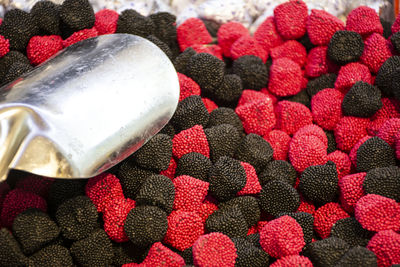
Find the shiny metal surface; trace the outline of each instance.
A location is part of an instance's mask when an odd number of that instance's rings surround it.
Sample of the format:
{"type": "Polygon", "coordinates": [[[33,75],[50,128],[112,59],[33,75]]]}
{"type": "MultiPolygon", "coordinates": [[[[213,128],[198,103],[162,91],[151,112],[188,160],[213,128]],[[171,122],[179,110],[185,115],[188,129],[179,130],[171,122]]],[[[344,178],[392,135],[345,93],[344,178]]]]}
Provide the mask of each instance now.
{"type": "Polygon", "coordinates": [[[179,96],[179,84],[176,71],[166,55],[156,46],[147,40],[137,36],[125,34],[114,34],[101,36],[83,41],[67,48],[59,54],[20,78],[0,89],[0,181],[4,180],[10,168],[18,169],[45,176],[60,178],[85,178],[92,177],[115,165],[139,148],[168,122],[176,108],[179,96]]]}

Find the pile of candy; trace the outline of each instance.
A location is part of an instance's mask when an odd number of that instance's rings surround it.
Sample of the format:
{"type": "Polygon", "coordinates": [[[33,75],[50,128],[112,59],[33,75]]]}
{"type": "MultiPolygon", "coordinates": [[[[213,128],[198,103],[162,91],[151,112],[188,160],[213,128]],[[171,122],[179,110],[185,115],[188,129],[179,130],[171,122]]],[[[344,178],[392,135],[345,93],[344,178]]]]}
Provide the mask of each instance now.
{"type": "Polygon", "coordinates": [[[38,2],[29,13],[19,10],[10,10],[5,16],[0,27],[0,82],[5,84],[46,60],[60,50],[81,40],[103,34],[126,33],[139,35],[155,43],[169,56],[178,72],[181,91],[176,113],[164,129],[134,154],[108,172],[87,180],[55,180],[14,171],[0,187],[0,266],[7,266],[252,266],[389,266],[400,263],[400,169],[397,165],[400,157],[400,55],[400,17],[392,24],[381,20],[373,9],[362,6],[351,11],[345,23],[324,11],[313,9],[309,15],[306,4],[300,0],[285,2],[275,8],[273,17],[268,17],[252,35],[241,23],[229,22],[218,27],[193,17],[176,27],[175,17],[168,13],[158,13],[145,17],[133,10],[125,10],[121,14],[107,9],[95,13],[87,0],[67,0],[59,6],[47,1],[38,2]]]}

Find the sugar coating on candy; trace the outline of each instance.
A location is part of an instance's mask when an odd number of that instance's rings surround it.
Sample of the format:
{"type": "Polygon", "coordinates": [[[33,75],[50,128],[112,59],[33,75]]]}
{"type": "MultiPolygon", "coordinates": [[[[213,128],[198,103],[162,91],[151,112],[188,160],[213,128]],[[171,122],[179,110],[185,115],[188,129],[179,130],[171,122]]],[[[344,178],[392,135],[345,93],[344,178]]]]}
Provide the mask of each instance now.
{"type": "Polygon", "coordinates": [[[236,262],[236,266],[248,266],[261,267],[269,264],[269,257],[267,253],[260,248],[259,248],[250,241],[252,240],[247,240],[244,238],[233,238],[232,240],[234,243],[237,250],[238,258],[237,256],[236,262]]]}
{"type": "Polygon", "coordinates": [[[247,55],[251,55],[259,57],[264,63],[267,61],[268,56],[268,52],[264,50],[264,48],[259,44],[258,43],[255,38],[249,35],[244,35],[239,38],[232,44],[230,52],[232,59],[236,60],[237,59],[243,56],[247,55]]]}
{"type": "Polygon", "coordinates": [[[105,9],[98,11],[95,15],[95,23],[94,25],[97,30],[99,35],[107,34],[111,34],[115,33],[117,27],[117,23],[119,15],[116,11],[109,9],[105,9]]]}
{"type": "Polygon", "coordinates": [[[312,262],[306,257],[299,255],[289,255],[291,256],[286,256],[279,259],[270,265],[272,267],[289,267],[294,266],[311,267],[313,266],[312,262]]]}
{"type": "Polygon", "coordinates": [[[195,241],[202,235],[204,234],[204,226],[201,217],[197,214],[193,212],[189,212],[181,210],[177,210],[172,212],[168,217],[168,229],[164,239],[166,243],[181,251],[182,251],[192,246],[195,241]]]}
{"type": "Polygon", "coordinates": [[[378,15],[375,10],[369,7],[365,6],[361,6],[354,9],[348,14],[346,22],[346,30],[356,32],[360,34],[365,37],[369,36],[369,35],[374,33],[383,34],[383,28],[378,15]]]}
{"type": "Polygon", "coordinates": [[[386,60],[392,56],[392,54],[388,45],[388,41],[381,35],[377,33],[373,33],[365,42],[365,45],[363,53],[360,59],[362,63],[368,67],[372,73],[378,73],[379,69],[386,60]]]}
{"type": "Polygon", "coordinates": [[[367,174],[363,183],[363,188],[367,194],[375,194],[379,195],[396,200],[396,201],[400,201],[400,168],[396,166],[391,166],[387,167],[376,168],[371,170],[367,172],[367,174]]]}
{"type": "Polygon", "coordinates": [[[332,227],[331,232],[331,236],[339,238],[343,240],[347,243],[352,247],[357,246],[361,246],[365,247],[370,239],[371,235],[370,231],[363,228],[357,220],[353,217],[350,217],[338,220],[332,227]]]}
{"type": "Polygon", "coordinates": [[[312,97],[317,93],[322,90],[328,88],[334,88],[335,80],[336,82],[337,75],[333,73],[328,73],[330,74],[325,74],[318,77],[314,79],[310,79],[306,87],[307,94],[311,97],[312,97]]]}
{"type": "Polygon", "coordinates": [[[15,188],[19,188],[36,194],[46,199],[47,199],[49,192],[50,188],[54,181],[54,179],[50,178],[41,177],[36,175],[29,175],[29,176],[21,180],[17,181],[16,185],[15,183],[15,188]]]}
{"type": "Polygon", "coordinates": [[[394,22],[391,26],[391,33],[395,34],[396,33],[399,31],[400,31],[400,18],[398,15],[394,22]]]}
{"type": "Polygon", "coordinates": [[[239,163],[241,164],[244,169],[246,173],[246,183],[244,187],[237,193],[238,196],[245,195],[253,195],[257,194],[261,191],[261,187],[256,171],[252,165],[248,163],[244,162],[239,163]]]}
{"type": "Polygon", "coordinates": [[[303,36],[306,32],[306,25],[308,14],[308,10],[306,5],[303,1],[299,0],[292,0],[279,5],[274,9],[274,17],[277,29],[279,33],[283,38],[288,39],[297,39],[303,36]]]}
{"type": "Polygon", "coordinates": [[[384,230],[386,231],[381,231],[377,233],[372,237],[367,246],[367,249],[371,250],[377,257],[379,267],[388,267],[394,264],[400,264],[400,254],[398,253],[400,250],[400,235],[392,230],[384,230]]]}
{"type": "Polygon", "coordinates": [[[237,255],[235,246],[232,240],[227,236],[221,233],[214,232],[214,233],[207,234],[202,236],[197,239],[193,246],[193,260],[195,265],[200,267],[211,266],[222,266],[231,267],[235,266],[237,255]]]}
{"type": "Polygon", "coordinates": [[[175,174],[177,166],[176,160],[172,157],[171,156],[170,164],[169,162],[168,168],[160,172],[160,174],[165,176],[171,179],[172,180],[175,176],[175,174]]]}
{"type": "Polygon", "coordinates": [[[371,138],[373,137],[368,135],[359,140],[353,147],[350,151],[349,156],[350,159],[353,166],[356,167],[357,167],[357,152],[360,146],[366,141],[371,138]]]}
{"type": "Polygon", "coordinates": [[[249,30],[240,23],[236,22],[231,21],[233,22],[228,22],[221,25],[218,30],[217,35],[218,40],[218,44],[221,48],[222,52],[225,57],[231,57],[231,55],[230,50],[232,45],[236,40],[245,35],[249,34],[249,30]]]}
{"type": "Polygon", "coordinates": [[[95,14],[91,5],[88,0],[67,0],[62,3],[59,11],[61,20],[70,28],[75,31],[77,31],[93,27],[95,22],[95,14]]]}
{"type": "Polygon", "coordinates": [[[205,134],[206,134],[210,149],[210,157],[212,162],[216,162],[220,157],[225,156],[233,157],[236,150],[240,142],[240,137],[238,132],[235,127],[229,124],[222,124],[220,125],[214,126],[210,128],[205,129],[205,134]]]}
{"type": "Polygon", "coordinates": [[[219,232],[224,234],[231,238],[236,237],[245,237],[248,232],[248,224],[243,213],[240,205],[227,205],[222,207],[213,213],[208,217],[206,221],[205,226],[207,232],[219,232]]]}
{"type": "MultiPolygon", "coordinates": [[[[175,177],[183,175],[187,175],[200,180],[204,181],[208,181],[209,171],[212,166],[211,160],[205,156],[199,153],[192,152],[187,154],[186,154],[181,157],[178,162],[178,166],[176,168],[175,177]]],[[[172,179],[173,181],[173,176],[172,179]]]]}
{"type": "Polygon", "coordinates": [[[276,105],[275,111],[277,118],[276,128],[285,132],[290,135],[294,134],[296,132],[301,128],[307,125],[312,124],[312,115],[310,111],[307,107],[302,104],[290,101],[282,100],[276,105]]]}
{"type": "Polygon", "coordinates": [[[366,176],[365,171],[360,173],[356,173],[347,175],[341,178],[338,183],[340,190],[339,189],[340,195],[339,197],[341,205],[343,209],[350,213],[354,213],[354,208],[356,204],[361,197],[365,195],[365,192],[363,188],[363,183],[366,176]]]}
{"type": "Polygon", "coordinates": [[[40,1],[35,3],[30,12],[30,13],[38,27],[42,31],[46,34],[60,34],[60,22],[59,9],[59,5],[56,4],[50,1],[40,1]]]}
{"type": "Polygon", "coordinates": [[[283,41],[280,35],[278,34],[273,17],[268,17],[264,22],[260,24],[254,33],[254,37],[258,43],[262,46],[265,51],[269,53],[271,49],[282,44],[284,42],[283,41]]]}
{"type": "Polygon", "coordinates": [[[288,156],[289,146],[291,139],[289,135],[285,132],[280,130],[273,130],[263,136],[264,139],[269,142],[273,150],[273,159],[276,160],[286,160],[288,156]]]}
{"type": "Polygon", "coordinates": [[[198,44],[208,44],[212,42],[212,38],[205,26],[202,20],[195,18],[189,18],[184,22],[177,27],[177,39],[181,52],[182,52],[187,48],[193,45],[198,44]]]}
{"type": "Polygon", "coordinates": [[[350,216],[342,209],[338,203],[330,202],[321,207],[317,209],[314,215],[314,230],[318,233],[320,237],[324,239],[330,236],[331,228],[338,220],[343,219],[350,216]]]}
{"type": "Polygon", "coordinates": [[[200,208],[197,212],[200,216],[202,218],[202,222],[205,223],[209,215],[210,215],[217,210],[218,210],[218,206],[214,203],[207,200],[205,201],[204,201],[200,207],[200,208]]]}
{"type": "Polygon", "coordinates": [[[194,211],[198,211],[206,196],[208,192],[209,183],[192,177],[187,175],[182,175],[175,178],[173,182],[175,189],[175,197],[173,207],[174,210],[181,210],[190,212],[194,211]]]}
{"type": "Polygon", "coordinates": [[[313,203],[310,201],[306,199],[300,195],[300,204],[298,210],[297,208],[297,212],[303,212],[308,213],[312,215],[314,214],[316,209],[313,203]]]}
{"type": "Polygon", "coordinates": [[[252,90],[247,89],[243,90],[240,98],[238,102],[238,106],[240,106],[246,104],[251,103],[255,101],[262,100],[266,100],[268,97],[268,95],[267,95],[262,92],[253,90],[252,90]]]}
{"type": "Polygon", "coordinates": [[[274,60],[272,65],[270,69],[270,75],[269,79],[268,90],[272,93],[278,96],[289,96],[297,94],[301,90],[302,76],[301,69],[299,65],[290,59],[286,58],[279,58],[274,60]]]}
{"type": "Polygon", "coordinates": [[[395,55],[386,60],[382,65],[378,72],[375,80],[375,84],[384,94],[389,95],[389,96],[393,94],[393,89],[394,85],[393,83],[395,79],[394,78],[397,74],[397,70],[400,66],[400,57],[395,55]]]}
{"type": "Polygon", "coordinates": [[[307,57],[307,62],[305,67],[306,73],[307,76],[312,77],[318,77],[324,74],[328,73],[328,64],[327,51],[328,47],[326,46],[319,46],[314,48],[312,48],[307,57]]]}
{"type": "MultiPolygon", "coordinates": [[[[260,58],[256,56],[252,55],[246,55],[239,58],[233,62],[232,69],[233,73],[239,76],[245,89],[250,89],[259,90],[265,87],[268,81],[268,70],[266,66],[260,58]]],[[[221,94],[227,94],[227,92],[221,92],[221,94]]],[[[250,91],[246,90],[244,91],[250,91]]]]}
{"type": "Polygon", "coordinates": [[[271,49],[271,57],[273,61],[279,58],[287,58],[293,61],[301,66],[301,67],[305,65],[307,58],[307,52],[305,48],[302,44],[295,40],[289,40],[282,44],[271,49]]]}
{"type": "Polygon", "coordinates": [[[252,102],[247,104],[238,106],[235,110],[241,120],[243,124],[243,128],[247,134],[254,133],[262,136],[268,133],[275,126],[276,120],[273,104],[271,99],[261,100],[252,102]]]}
{"type": "Polygon", "coordinates": [[[303,172],[307,168],[314,165],[325,164],[327,161],[327,156],[326,145],[317,137],[304,135],[306,136],[301,136],[295,140],[291,141],[289,149],[289,159],[295,169],[299,172],[303,172]]]}
{"type": "Polygon", "coordinates": [[[400,118],[400,103],[397,99],[383,97],[381,100],[383,105],[381,109],[377,111],[371,119],[371,121],[367,129],[368,130],[368,134],[373,136],[377,135],[377,134],[383,125],[386,121],[387,120],[393,118],[400,118]]]}
{"type": "MultiPolygon", "coordinates": [[[[239,135],[243,134],[243,125],[240,119],[233,109],[229,108],[222,107],[217,109],[210,113],[210,117],[208,122],[207,127],[212,127],[218,125],[225,124],[229,124],[234,126],[237,130],[239,134],[239,135]]],[[[255,92],[257,91],[252,91],[255,92]]]]}
{"type": "Polygon", "coordinates": [[[261,211],[259,206],[259,202],[257,198],[252,196],[242,196],[240,197],[236,197],[232,199],[225,202],[220,203],[219,205],[219,209],[221,210],[225,210],[235,206],[240,210],[241,215],[247,224],[247,228],[255,226],[260,219],[261,211]]]}
{"type": "Polygon", "coordinates": [[[63,40],[63,46],[64,48],[69,46],[73,44],[81,41],[87,39],[92,38],[98,36],[98,31],[94,27],[90,29],[85,29],[75,32],[69,37],[67,39],[63,40]]]}
{"type": "Polygon", "coordinates": [[[214,110],[218,108],[217,104],[210,99],[208,98],[202,98],[202,100],[205,106],[209,113],[210,113],[214,110]]]}
{"type": "Polygon", "coordinates": [[[384,141],[378,137],[372,137],[364,142],[357,150],[357,171],[368,171],[375,168],[383,167],[396,166],[395,159],[395,154],[393,149],[384,141]]]}
{"type": "Polygon", "coordinates": [[[335,83],[335,88],[343,93],[347,93],[347,92],[356,82],[361,81],[368,83],[371,83],[371,74],[367,66],[364,65],[359,63],[349,63],[348,65],[342,66],[339,72],[337,79],[335,83]]]}
{"type": "Polygon", "coordinates": [[[108,173],[104,173],[99,175],[88,180],[85,190],[86,194],[97,208],[98,212],[103,212],[110,201],[116,198],[124,198],[123,191],[120,182],[118,178],[112,174],[108,173]]]}
{"type": "Polygon", "coordinates": [[[327,12],[323,10],[319,10],[313,9],[308,17],[307,24],[306,23],[307,28],[307,32],[311,42],[315,45],[327,45],[334,34],[337,31],[344,29],[344,24],[341,20],[327,12]]]}
{"type": "Polygon", "coordinates": [[[1,220],[1,225],[7,227],[11,227],[13,222],[17,215],[26,210],[30,208],[36,208],[41,210],[45,212],[47,211],[47,204],[44,198],[31,192],[26,191],[22,189],[17,188],[10,191],[6,196],[3,202],[3,207],[1,210],[0,218],[1,220]]]}
{"type": "Polygon", "coordinates": [[[309,124],[301,128],[297,131],[294,134],[292,139],[295,139],[301,136],[305,135],[318,137],[323,143],[327,148],[328,146],[328,139],[326,134],[322,128],[317,125],[313,124],[309,124]]]}
{"type": "Polygon", "coordinates": [[[350,173],[351,169],[351,162],[349,156],[345,153],[339,150],[337,150],[333,152],[329,154],[328,153],[327,160],[332,162],[335,163],[338,174],[338,178],[339,180],[344,176],[348,175],[350,173]]]}
{"type": "Polygon", "coordinates": [[[348,153],[352,148],[359,140],[367,135],[367,131],[366,129],[370,120],[364,118],[350,117],[341,117],[334,130],[335,139],[337,144],[338,148],[348,153]]]}
{"type": "Polygon", "coordinates": [[[311,102],[311,109],[314,122],[323,128],[327,130],[333,130],[341,118],[342,116],[342,103],[344,96],[340,91],[332,88],[328,88],[320,91],[312,97],[311,102]]]}
{"type": "Polygon", "coordinates": [[[393,119],[388,119],[382,126],[377,134],[377,137],[381,138],[383,140],[391,146],[394,147],[396,139],[395,138],[396,134],[400,131],[400,119],[398,118],[391,118],[393,119]]]}
{"type": "Polygon", "coordinates": [[[110,238],[112,240],[116,242],[125,242],[129,240],[124,230],[124,225],[126,218],[128,214],[135,206],[135,201],[130,199],[126,199],[118,198],[109,203],[105,209],[103,216],[104,224],[104,229],[107,234],[110,238]]]}
{"type": "Polygon", "coordinates": [[[7,39],[2,35],[0,35],[0,58],[4,56],[10,51],[9,46],[10,48],[9,40],[7,39]]]}
{"type": "Polygon", "coordinates": [[[260,233],[260,244],[264,251],[268,253],[271,257],[279,258],[291,255],[295,255],[299,253],[305,245],[303,232],[301,227],[294,218],[286,215],[271,221],[263,227],[260,233]]]}
{"type": "Polygon", "coordinates": [[[383,196],[372,194],[367,194],[358,200],[355,207],[355,217],[362,226],[364,228],[368,230],[377,232],[387,230],[400,231],[400,204],[394,200],[383,196]]]}
{"type": "Polygon", "coordinates": [[[202,154],[207,157],[210,157],[210,151],[208,142],[202,126],[200,125],[196,125],[191,128],[182,131],[174,136],[172,140],[173,144],[173,154],[176,158],[180,158],[184,155],[191,152],[196,152],[202,154]]]}
{"type": "Polygon", "coordinates": [[[364,42],[361,35],[355,32],[350,31],[346,31],[338,31],[334,34],[330,40],[328,47],[328,55],[331,60],[336,63],[340,65],[344,65],[348,63],[358,61],[362,54],[364,49],[364,42]]]}
{"type": "Polygon", "coordinates": [[[7,228],[3,227],[4,228],[0,228],[0,261],[3,266],[28,266],[29,262],[27,257],[22,253],[20,246],[12,234],[7,228]]]}

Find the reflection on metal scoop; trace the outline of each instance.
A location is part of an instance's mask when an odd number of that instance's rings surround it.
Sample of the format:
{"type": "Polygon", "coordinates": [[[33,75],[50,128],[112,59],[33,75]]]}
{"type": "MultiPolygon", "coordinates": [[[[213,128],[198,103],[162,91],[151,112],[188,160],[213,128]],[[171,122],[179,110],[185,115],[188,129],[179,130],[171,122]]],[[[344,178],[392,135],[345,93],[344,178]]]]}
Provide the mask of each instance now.
{"type": "Polygon", "coordinates": [[[179,84],[176,72],[168,57],[155,45],[149,41],[137,36],[125,34],[102,35],[82,41],[67,48],[54,57],[25,75],[0,89],[0,182],[6,179],[8,173],[11,168],[25,171],[44,176],[59,178],[89,178],[101,173],[121,161],[139,148],[165,125],[172,116],[178,103],[179,93],[179,84]]]}

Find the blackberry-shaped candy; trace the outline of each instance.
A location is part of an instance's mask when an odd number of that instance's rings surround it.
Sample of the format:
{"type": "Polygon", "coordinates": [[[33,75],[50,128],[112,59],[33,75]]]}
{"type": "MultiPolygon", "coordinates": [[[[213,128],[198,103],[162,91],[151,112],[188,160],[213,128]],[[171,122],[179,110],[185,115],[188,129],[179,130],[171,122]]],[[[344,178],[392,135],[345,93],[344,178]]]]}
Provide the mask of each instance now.
{"type": "Polygon", "coordinates": [[[235,127],[229,124],[220,125],[205,129],[204,131],[207,137],[207,139],[210,149],[210,157],[213,162],[217,162],[220,157],[224,156],[233,157],[236,150],[240,142],[240,137],[235,127]]]}
{"type": "Polygon", "coordinates": [[[333,73],[329,73],[320,76],[314,79],[310,80],[307,84],[306,90],[309,96],[311,97],[318,93],[320,91],[327,88],[334,88],[335,83],[337,76],[337,75],[333,73]]]}
{"type": "Polygon", "coordinates": [[[77,196],[66,201],[58,207],[56,214],[56,218],[57,222],[60,227],[61,232],[64,237],[71,240],[79,240],[88,237],[95,229],[99,227],[97,220],[98,218],[98,213],[96,208],[92,202],[88,197],[84,196],[77,196]]]}
{"type": "Polygon", "coordinates": [[[2,82],[9,69],[14,63],[18,62],[26,64],[30,64],[29,60],[28,59],[25,55],[18,51],[9,51],[5,56],[0,59],[0,81],[2,82]]]}
{"type": "Polygon", "coordinates": [[[187,69],[188,63],[191,57],[197,54],[195,50],[193,48],[189,47],[190,48],[187,48],[175,58],[174,62],[174,66],[177,72],[187,75],[187,69]]]}
{"type": "Polygon", "coordinates": [[[153,35],[149,35],[145,38],[148,40],[152,42],[160,48],[168,57],[171,61],[173,59],[173,55],[172,52],[169,47],[166,43],[160,40],[160,39],[153,35]]]}
{"type": "Polygon", "coordinates": [[[199,153],[195,152],[191,152],[184,155],[179,159],[176,170],[175,176],[177,177],[183,175],[187,175],[204,181],[208,181],[208,177],[210,168],[212,167],[212,163],[210,159],[203,155],[199,153]]]}
{"type": "Polygon", "coordinates": [[[42,249],[29,257],[29,266],[35,267],[48,266],[73,266],[73,260],[71,254],[67,248],[60,245],[51,245],[42,249]]]}
{"type": "Polygon", "coordinates": [[[238,75],[234,74],[225,75],[219,87],[215,88],[215,89],[211,98],[215,101],[218,106],[232,107],[236,107],[238,101],[241,95],[243,90],[242,81],[238,75]]]}
{"type": "Polygon", "coordinates": [[[171,123],[167,123],[160,131],[159,133],[168,135],[169,136],[173,138],[176,133],[174,128],[172,124],[171,123]]]}
{"type": "Polygon", "coordinates": [[[30,64],[20,63],[22,62],[17,62],[12,65],[11,66],[8,71],[4,78],[3,83],[4,84],[10,83],[11,82],[25,73],[33,69],[33,68],[30,64]]]}
{"type": "Polygon", "coordinates": [[[137,246],[143,247],[148,246],[156,242],[163,240],[168,228],[167,214],[161,209],[157,207],[153,206],[148,206],[139,206],[131,210],[128,215],[125,222],[124,227],[126,233],[128,237],[133,244],[137,246]]]}
{"type": "Polygon", "coordinates": [[[95,22],[95,16],[94,11],[91,5],[88,0],[65,0],[62,4],[60,10],[60,17],[64,24],[68,27],[74,31],[80,31],[78,30],[88,29],[93,27],[95,22]]]}
{"type": "Polygon", "coordinates": [[[310,108],[310,101],[311,101],[310,97],[307,92],[307,90],[301,90],[300,92],[295,95],[285,98],[283,99],[285,100],[293,102],[296,102],[304,105],[310,108]]]}
{"type": "Polygon", "coordinates": [[[206,126],[208,122],[209,117],[209,113],[206,108],[200,96],[196,95],[191,95],[178,103],[178,106],[170,122],[174,125],[174,128],[179,132],[188,129],[196,125],[206,126]]]}
{"type": "Polygon", "coordinates": [[[383,27],[383,36],[387,39],[392,35],[392,31],[391,28],[393,23],[390,22],[385,20],[386,19],[380,18],[380,21],[383,27]]]}
{"type": "Polygon", "coordinates": [[[245,239],[243,238],[232,238],[236,248],[238,256],[235,263],[235,267],[246,267],[251,266],[258,267],[267,266],[269,262],[269,257],[267,253],[263,250],[255,246],[245,239]]]}
{"type": "Polygon", "coordinates": [[[248,227],[248,228],[256,224],[260,219],[260,208],[258,202],[258,201],[255,197],[249,196],[240,196],[242,197],[237,197],[226,202],[220,203],[219,208],[223,209],[227,207],[236,206],[240,209],[243,216],[247,223],[248,227]]]}
{"type": "Polygon", "coordinates": [[[343,115],[348,116],[353,116],[357,117],[368,118],[375,114],[378,110],[382,108],[381,93],[377,87],[365,82],[360,81],[355,83],[347,93],[344,98],[342,103],[342,107],[343,115]]]}
{"type": "Polygon", "coordinates": [[[357,150],[357,172],[366,172],[370,170],[375,168],[384,167],[395,166],[396,164],[395,151],[384,141],[378,137],[372,137],[364,142],[357,150]]]}
{"type": "Polygon", "coordinates": [[[205,223],[205,229],[209,232],[219,232],[225,234],[231,238],[236,237],[246,237],[248,230],[248,226],[240,208],[236,205],[225,207],[214,212],[208,217],[205,223]]]}
{"type": "Polygon", "coordinates": [[[304,240],[306,244],[308,244],[312,242],[313,234],[313,230],[314,218],[312,214],[304,212],[286,212],[288,213],[283,213],[278,216],[282,216],[286,215],[291,217],[295,219],[297,222],[302,228],[304,236],[304,240]]]}
{"type": "Polygon", "coordinates": [[[169,214],[172,210],[174,200],[175,196],[175,189],[171,179],[165,176],[161,175],[152,175],[146,179],[142,185],[135,199],[138,206],[143,205],[152,205],[157,206],[165,210],[169,214]]]}
{"type": "Polygon", "coordinates": [[[394,33],[391,37],[390,40],[393,46],[397,53],[398,52],[400,51],[400,32],[398,32],[394,33]]]}
{"type": "Polygon", "coordinates": [[[307,33],[305,33],[299,40],[298,38],[298,42],[299,42],[306,48],[307,54],[313,47],[314,49],[315,45],[311,43],[310,39],[307,33]]]}
{"type": "Polygon", "coordinates": [[[125,264],[132,263],[139,263],[143,261],[146,257],[148,253],[149,249],[149,247],[140,247],[136,246],[131,242],[116,243],[112,242],[113,248],[113,264],[116,266],[121,266],[125,264]]]}
{"type": "Polygon", "coordinates": [[[335,266],[338,267],[350,267],[357,266],[370,267],[374,267],[378,266],[377,262],[377,258],[375,254],[367,248],[359,246],[355,246],[346,252],[344,255],[335,266]]]}
{"type": "Polygon", "coordinates": [[[364,48],[364,43],[361,35],[356,32],[348,31],[337,31],[332,37],[329,44],[328,49],[328,55],[331,60],[336,63],[340,65],[344,65],[351,62],[357,62],[361,56],[363,52],[364,48]]]}
{"type": "Polygon", "coordinates": [[[24,266],[28,266],[28,259],[22,252],[20,248],[18,243],[8,229],[4,228],[0,228],[0,260],[1,266],[7,267],[24,266]]]}
{"type": "Polygon", "coordinates": [[[168,168],[170,160],[172,156],[172,140],[170,136],[163,134],[157,134],[148,141],[148,142],[132,155],[134,161],[141,167],[158,171],[164,170],[168,168]]]}
{"type": "Polygon", "coordinates": [[[233,159],[229,157],[223,156],[218,160],[210,170],[209,177],[209,184],[210,182],[209,192],[216,198],[221,201],[225,201],[232,198],[245,186],[246,182],[246,174],[245,170],[238,160],[233,159]]]}
{"type": "Polygon", "coordinates": [[[392,56],[383,63],[378,72],[375,81],[375,85],[385,94],[389,96],[392,95],[392,81],[395,76],[396,76],[397,70],[400,66],[400,56],[392,56]]]}
{"type": "Polygon", "coordinates": [[[241,78],[244,89],[250,89],[259,90],[267,86],[268,78],[268,71],[266,66],[260,58],[256,56],[251,55],[247,55],[239,58],[233,62],[233,73],[237,75],[241,78]]]}
{"type": "Polygon", "coordinates": [[[370,231],[363,229],[359,222],[353,217],[348,218],[340,219],[332,226],[331,231],[331,236],[339,238],[343,240],[347,243],[352,247],[357,246],[361,246],[365,247],[368,243],[371,236],[370,231]]]}
{"type": "Polygon", "coordinates": [[[297,175],[296,171],[290,163],[286,161],[280,160],[276,160],[268,163],[261,173],[258,176],[261,184],[263,185],[270,181],[274,180],[278,180],[286,182],[291,185],[293,186],[295,184],[297,175]]]}
{"type": "Polygon", "coordinates": [[[325,165],[319,165],[311,166],[304,170],[301,176],[300,180],[299,189],[302,194],[308,199],[315,202],[322,204],[333,201],[338,191],[338,176],[335,164],[329,160],[325,165]]]}
{"type": "Polygon", "coordinates": [[[170,46],[172,43],[176,41],[176,28],[175,24],[176,20],[176,16],[170,13],[166,12],[160,12],[152,14],[149,17],[153,22],[155,26],[154,35],[163,42],[170,46]]]}
{"type": "Polygon", "coordinates": [[[229,124],[235,127],[241,137],[243,134],[243,125],[240,119],[233,109],[224,107],[221,107],[214,110],[210,113],[209,122],[208,120],[207,128],[211,128],[211,127],[223,124],[229,124]]]}
{"type": "Polygon", "coordinates": [[[112,263],[113,254],[112,243],[103,229],[99,229],[89,235],[87,238],[74,242],[71,247],[70,251],[75,261],[81,266],[108,266],[112,263]]]}
{"type": "Polygon", "coordinates": [[[392,93],[397,100],[400,100],[400,83],[399,85],[400,80],[399,76],[400,70],[400,66],[396,71],[392,79],[392,82],[391,87],[392,93]]]}
{"type": "Polygon", "coordinates": [[[292,212],[296,211],[300,204],[300,198],[298,192],[289,184],[285,182],[278,180],[274,180],[265,184],[262,188],[260,195],[260,206],[262,210],[276,217],[280,214],[284,212],[292,212]]]}
{"type": "Polygon", "coordinates": [[[82,179],[76,180],[67,180],[59,179],[54,181],[50,187],[48,198],[49,212],[50,210],[51,214],[55,213],[58,207],[65,201],[80,195],[84,195],[85,193],[84,189],[87,181],[82,179]]]}
{"type": "Polygon", "coordinates": [[[122,12],[118,18],[117,27],[116,33],[127,33],[137,35],[143,37],[153,34],[155,30],[155,25],[153,21],[149,18],[142,15],[136,11],[132,9],[127,9],[122,12]]]}
{"type": "Polygon", "coordinates": [[[350,246],[346,242],[339,238],[334,237],[330,237],[325,239],[313,242],[307,245],[303,251],[304,256],[308,257],[312,262],[313,266],[320,267],[334,267],[344,254],[349,250],[350,246]]]}
{"type": "Polygon", "coordinates": [[[33,253],[37,251],[58,237],[60,230],[56,223],[50,218],[48,214],[38,209],[28,209],[17,216],[14,221],[12,226],[12,230],[15,237],[21,245],[23,252],[28,255],[33,253]]]}
{"type": "Polygon", "coordinates": [[[386,197],[391,198],[399,202],[400,202],[400,168],[396,166],[392,166],[388,167],[376,168],[367,172],[363,184],[362,184],[366,194],[374,194],[381,195],[386,197]]]}
{"type": "Polygon", "coordinates": [[[336,145],[335,137],[333,132],[331,131],[324,131],[326,135],[328,140],[328,144],[327,153],[329,154],[337,150],[336,145]]]}
{"type": "Polygon", "coordinates": [[[32,17],[36,24],[43,33],[47,35],[60,35],[60,16],[59,14],[60,6],[50,1],[44,0],[46,1],[39,1],[32,7],[31,12],[32,17]]]}
{"type": "Polygon", "coordinates": [[[186,266],[194,266],[193,263],[193,257],[192,253],[193,255],[192,247],[190,247],[179,253],[185,261],[186,266]]]}

